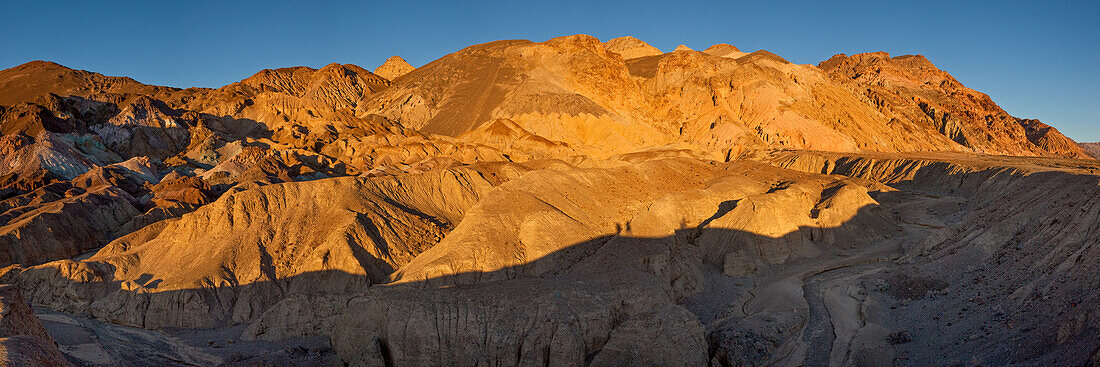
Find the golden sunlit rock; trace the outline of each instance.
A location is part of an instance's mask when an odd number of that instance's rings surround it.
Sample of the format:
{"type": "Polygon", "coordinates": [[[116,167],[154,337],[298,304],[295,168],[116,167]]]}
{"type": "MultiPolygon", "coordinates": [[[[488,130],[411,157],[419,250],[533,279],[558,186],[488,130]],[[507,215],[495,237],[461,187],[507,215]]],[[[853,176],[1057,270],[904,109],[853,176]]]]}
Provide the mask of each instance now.
{"type": "Polygon", "coordinates": [[[0,72],[0,284],[0,365],[134,365],[568,366],[929,365],[957,364],[1092,365],[1100,358],[1100,147],[1074,141],[1041,121],[1011,116],[983,93],[968,88],[921,55],[839,54],[817,65],[797,65],[776,54],[719,43],[699,52],[682,45],[667,53],[629,35],[608,40],[574,34],[541,42],[506,40],[468,46],[415,69],[396,55],[373,71],[351,64],[267,69],[221,88],[172,89],[35,60],[0,72]]]}

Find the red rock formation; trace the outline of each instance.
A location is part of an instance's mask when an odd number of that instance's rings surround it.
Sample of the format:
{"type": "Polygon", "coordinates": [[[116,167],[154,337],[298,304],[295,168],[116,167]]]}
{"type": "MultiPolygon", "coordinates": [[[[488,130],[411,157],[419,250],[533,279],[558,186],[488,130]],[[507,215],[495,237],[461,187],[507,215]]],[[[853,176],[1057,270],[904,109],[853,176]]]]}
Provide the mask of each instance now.
{"type": "Polygon", "coordinates": [[[866,102],[874,106],[894,123],[902,122],[933,130],[976,152],[991,154],[1024,155],[1050,155],[1066,157],[1081,157],[1084,153],[1067,143],[1065,137],[1052,128],[1035,125],[1029,132],[1024,125],[1034,125],[1030,120],[1020,120],[1011,116],[992,101],[989,96],[964,86],[949,74],[939,69],[923,56],[917,55],[890,56],[883,51],[850,56],[839,54],[817,65],[838,83],[863,97],[866,102]]]}

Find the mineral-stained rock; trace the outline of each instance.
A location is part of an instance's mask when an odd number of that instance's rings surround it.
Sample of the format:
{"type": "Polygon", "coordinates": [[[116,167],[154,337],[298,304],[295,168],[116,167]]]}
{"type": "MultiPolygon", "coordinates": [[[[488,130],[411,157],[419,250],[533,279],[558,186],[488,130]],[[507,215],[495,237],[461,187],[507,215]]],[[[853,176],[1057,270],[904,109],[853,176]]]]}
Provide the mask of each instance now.
{"type": "Polygon", "coordinates": [[[100,136],[108,147],[126,156],[146,156],[162,159],[176,155],[189,145],[190,140],[188,128],[198,121],[188,121],[186,115],[174,110],[163,102],[146,96],[142,96],[133,99],[123,106],[121,112],[106,123],[91,126],[90,129],[100,136]]]}
{"type": "Polygon", "coordinates": [[[24,102],[11,107],[0,106],[0,135],[18,134],[28,136],[36,136],[44,131],[48,131],[62,133],[71,131],[73,128],[68,122],[55,116],[50,110],[40,105],[24,102]]]}

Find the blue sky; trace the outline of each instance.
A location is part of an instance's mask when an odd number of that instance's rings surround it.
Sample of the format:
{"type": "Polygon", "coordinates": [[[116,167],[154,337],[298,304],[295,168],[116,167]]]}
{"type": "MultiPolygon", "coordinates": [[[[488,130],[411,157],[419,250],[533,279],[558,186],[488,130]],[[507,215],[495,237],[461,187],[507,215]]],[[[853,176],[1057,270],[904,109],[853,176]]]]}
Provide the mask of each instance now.
{"type": "Polygon", "coordinates": [[[795,62],[815,64],[835,54],[886,50],[894,55],[921,53],[968,86],[991,95],[994,100],[1014,116],[1042,119],[1078,141],[1100,141],[1100,100],[1100,1],[1027,1],[856,1],[850,2],[806,1],[699,2],[687,4],[671,1],[442,2],[436,3],[405,1],[367,2],[313,0],[305,2],[157,1],[129,2],[70,1],[0,1],[0,69],[37,59],[51,60],[71,67],[113,75],[126,75],[149,84],[216,87],[237,81],[265,68],[301,65],[319,67],[332,62],[353,63],[372,69],[395,53],[417,66],[469,45],[500,39],[544,40],[557,36],[582,33],[605,39],[631,34],[667,51],[682,43],[698,49],[723,41],[747,51],[766,49],[795,62]]]}

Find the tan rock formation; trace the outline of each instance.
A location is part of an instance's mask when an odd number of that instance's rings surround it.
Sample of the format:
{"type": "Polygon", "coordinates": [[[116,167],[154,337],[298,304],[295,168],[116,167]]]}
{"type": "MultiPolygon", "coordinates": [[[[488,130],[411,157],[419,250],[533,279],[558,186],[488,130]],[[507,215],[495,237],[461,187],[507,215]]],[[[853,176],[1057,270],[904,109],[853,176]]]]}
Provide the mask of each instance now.
{"type": "Polygon", "coordinates": [[[620,54],[624,60],[641,57],[661,55],[663,52],[656,48],[634,37],[629,36],[625,36],[612,39],[604,42],[604,46],[608,51],[620,54]]]}
{"type": "Polygon", "coordinates": [[[722,43],[718,44],[715,44],[703,51],[705,53],[715,56],[733,58],[738,58],[748,54],[747,52],[743,52],[735,46],[727,44],[722,43]]]}
{"type": "MultiPolygon", "coordinates": [[[[357,115],[379,114],[413,129],[455,136],[497,119],[509,119],[521,128],[544,139],[561,142],[586,155],[605,156],[678,143],[721,157],[767,147],[845,151],[968,151],[973,149],[943,123],[930,123],[926,113],[917,106],[910,117],[899,119],[894,110],[878,106],[850,82],[822,73],[819,69],[790,63],[764,50],[745,55],[731,45],[714,45],[709,53],[679,52],[621,60],[607,56],[612,50],[588,36],[569,36],[541,43],[505,41],[473,46],[443,58],[406,77],[402,85],[385,91],[358,109],[357,115]]],[[[1029,142],[1016,120],[1004,114],[1005,121],[1011,121],[1004,149],[984,142],[980,151],[999,153],[1053,154],[1029,142]]],[[[963,103],[958,109],[984,109],[963,103]]],[[[821,66],[830,71],[830,62],[821,66]]]]}
{"type": "Polygon", "coordinates": [[[19,134],[32,137],[37,136],[44,131],[61,132],[66,132],[73,129],[65,121],[57,117],[48,109],[40,105],[23,102],[10,107],[0,106],[0,135],[19,134]]]}
{"type": "MultiPolygon", "coordinates": [[[[603,270],[632,262],[632,258],[648,256],[631,237],[655,238],[676,236],[679,230],[692,228],[705,232],[693,241],[694,247],[679,250],[694,252],[706,262],[721,265],[728,253],[743,249],[764,264],[780,264],[797,258],[814,257],[824,252],[814,243],[833,245],[836,241],[815,233],[811,228],[837,230],[860,210],[875,204],[864,192],[830,180],[796,176],[754,165],[715,166],[691,160],[658,160],[619,168],[533,172],[503,185],[484,197],[446,239],[398,270],[396,281],[462,284],[554,274],[591,267],[603,270]],[[630,257],[609,248],[632,248],[630,257]],[[757,220],[756,216],[788,219],[776,222],[757,220]],[[775,184],[761,183],[757,177],[773,177],[775,184]],[[573,197],[589,198],[582,202],[573,201],[573,197]],[[748,238],[736,238],[742,231],[748,238]]],[[[892,229],[889,224],[869,221],[861,233],[843,233],[847,246],[857,246],[881,235],[881,228],[892,229]]]]}
{"type": "Polygon", "coordinates": [[[406,62],[402,57],[396,55],[389,58],[381,65],[374,70],[374,74],[378,75],[391,81],[416,69],[406,62]]]}

